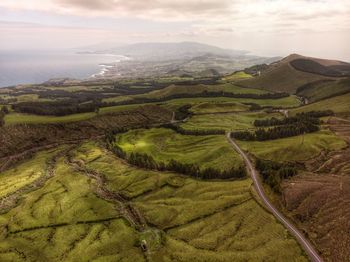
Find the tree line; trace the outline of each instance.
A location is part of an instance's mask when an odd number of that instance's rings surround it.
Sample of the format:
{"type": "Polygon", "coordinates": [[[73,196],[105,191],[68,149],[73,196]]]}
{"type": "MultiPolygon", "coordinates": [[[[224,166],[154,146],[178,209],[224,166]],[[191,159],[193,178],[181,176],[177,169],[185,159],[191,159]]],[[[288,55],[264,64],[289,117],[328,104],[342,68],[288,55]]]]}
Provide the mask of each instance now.
{"type": "Polygon", "coordinates": [[[4,126],[5,124],[5,115],[9,113],[9,108],[8,110],[7,106],[3,106],[0,111],[0,127],[4,126]]]}
{"type": "Polygon", "coordinates": [[[247,131],[239,131],[231,133],[232,137],[239,140],[250,141],[262,141],[271,140],[288,137],[297,136],[306,133],[310,133],[319,131],[320,129],[319,125],[321,124],[319,117],[330,116],[335,113],[331,110],[325,110],[321,111],[314,111],[303,113],[299,113],[294,117],[289,117],[281,119],[278,119],[274,117],[269,119],[257,120],[254,121],[254,126],[259,127],[273,127],[266,129],[260,128],[253,132],[247,131]]]}
{"type": "Polygon", "coordinates": [[[306,115],[300,116],[298,115],[294,117],[289,117],[281,119],[280,119],[273,117],[269,119],[255,120],[254,122],[254,126],[259,127],[277,126],[286,125],[292,125],[299,122],[307,122],[311,123],[315,125],[319,125],[321,123],[319,119],[314,117],[310,117],[306,115]]]}
{"type": "Polygon", "coordinates": [[[299,113],[295,116],[300,117],[310,117],[317,118],[329,116],[333,116],[334,114],[335,113],[331,110],[321,110],[317,111],[312,111],[299,113]]]}
{"type": "Polygon", "coordinates": [[[276,193],[280,193],[281,191],[281,183],[283,179],[287,179],[287,178],[295,176],[298,172],[297,168],[294,164],[290,163],[280,163],[272,161],[267,160],[257,159],[255,165],[257,169],[261,175],[264,183],[268,184],[276,193]]]}
{"type": "Polygon", "coordinates": [[[175,110],[175,120],[183,120],[187,118],[192,116],[193,114],[190,110],[190,108],[193,106],[189,104],[186,104],[181,106],[175,110]]]}
{"type": "Polygon", "coordinates": [[[98,111],[98,103],[93,102],[81,103],[77,101],[73,100],[66,100],[64,101],[40,102],[23,102],[16,104],[12,105],[12,108],[17,112],[33,114],[40,115],[48,115],[61,116],[79,113],[93,112],[98,111]]]}
{"type": "Polygon", "coordinates": [[[311,123],[315,125],[319,125],[322,123],[319,119],[320,117],[331,116],[335,113],[331,110],[323,110],[321,111],[314,111],[299,113],[294,117],[289,117],[281,119],[280,119],[273,117],[269,119],[255,120],[254,122],[254,126],[259,127],[275,126],[284,125],[289,125],[294,124],[298,122],[307,122],[311,123]]]}
{"type": "Polygon", "coordinates": [[[165,124],[161,125],[161,127],[171,129],[178,133],[182,135],[204,136],[207,135],[221,135],[225,134],[225,130],[220,129],[194,130],[188,130],[183,128],[179,125],[169,123],[171,124],[165,124]]]}
{"type": "MultiPolygon", "coordinates": [[[[64,90],[47,90],[39,93],[39,98],[68,98],[61,101],[39,102],[22,102],[13,105],[13,109],[17,112],[41,115],[50,115],[61,116],[78,113],[94,112],[99,108],[123,105],[164,102],[172,99],[206,97],[226,97],[239,98],[262,99],[277,99],[289,96],[289,94],[285,93],[248,94],[239,94],[224,92],[211,92],[205,91],[201,93],[193,94],[175,94],[160,98],[146,98],[140,97],[118,102],[102,102],[102,99],[106,97],[104,94],[93,91],[72,92],[68,92],[64,90]]],[[[125,91],[125,95],[130,93],[137,94],[141,92],[145,92],[145,89],[132,91],[131,88],[122,87],[118,87],[118,92],[125,91]]],[[[260,109],[260,106],[255,105],[252,109],[260,109]]],[[[185,113],[178,110],[177,114],[185,113]]],[[[157,88],[153,88],[154,91],[157,88]]]]}
{"type": "Polygon", "coordinates": [[[213,97],[223,97],[236,98],[259,99],[278,99],[290,96],[288,93],[275,93],[255,94],[235,93],[231,93],[222,91],[214,92],[202,91],[204,92],[193,94],[186,93],[180,94],[175,94],[160,98],[146,98],[140,97],[130,100],[115,102],[103,102],[100,107],[105,107],[123,105],[133,104],[148,103],[158,103],[163,102],[174,99],[189,98],[213,97]]]}
{"type": "Polygon", "coordinates": [[[296,136],[306,133],[316,132],[320,130],[319,126],[314,124],[310,122],[298,122],[290,125],[280,126],[276,126],[271,128],[265,129],[259,128],[254,132],[244,131],[240,131],[231,133],[231,137],[239,140],[250,141],[263,141],[289,137],[296,136]]]}
{"type": "Polygon", "coordinates": [[[221,170],[209,167],[210,168],[200,169],[198,165],[192,164],[182,163],[173,159],[166,163],[160,162],[155,161],[153,157],[147,154],[139,153],[138,152],[134,153],[127,154],[120,146],[116,144],[115,136],[108,135],[106,138],[107,146],[108,149],[113,152],[116,156],[125,160],[129,163],[137,167],[161,171],[167,171],[174,172],[186,175],[191,177],[203,179],[238,179],[246,177],[246,169],[242,166],[236,169],[232,168],[228,170],[221,170]]]}

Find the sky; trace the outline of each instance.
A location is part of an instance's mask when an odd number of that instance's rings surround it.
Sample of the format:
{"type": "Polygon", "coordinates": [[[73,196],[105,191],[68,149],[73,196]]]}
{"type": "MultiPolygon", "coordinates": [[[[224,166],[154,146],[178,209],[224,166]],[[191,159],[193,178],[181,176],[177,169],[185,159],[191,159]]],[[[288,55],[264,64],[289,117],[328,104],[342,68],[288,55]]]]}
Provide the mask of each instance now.
{"type": "Polygon", "coordinates": [[[283,56],[293,53],[297,53],[309,56],[328,58],[350,61],[350,0],[345,0],[0,0],[0,50],[18,50],[72,48],[88,46],[103,43],[123,44],[139,42],[169,42],[192,41],[210,44],[225,48],[245,50],[257,55],[274,56],[283,56]]]}

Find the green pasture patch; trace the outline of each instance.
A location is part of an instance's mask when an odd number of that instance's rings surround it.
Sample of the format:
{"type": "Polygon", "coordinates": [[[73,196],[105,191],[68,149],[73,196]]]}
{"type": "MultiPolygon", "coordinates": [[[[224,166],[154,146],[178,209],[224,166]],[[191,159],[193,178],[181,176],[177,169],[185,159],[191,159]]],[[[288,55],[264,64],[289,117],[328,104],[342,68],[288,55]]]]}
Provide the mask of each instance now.
{"type": "Polygon", "coordinates": [[[339,150],[340,149],[346,147],[346,142],[330,131],[326,130],[321,130],[321,131],[300,136],[291,137],[268,141],[238,141],[239,145],[245,150],[262,159],[278,161],[278,162],[291,161],[303,161],[317,156],[323,151],[339,150]]]}
{"type": "Polygon", "coordinates": [[[257,112],[246,112],[234,113],[216,114],[194,115],[181,125],[184,129],[193,130],[208,130],[223,129],[228,131],[233,130],[241,130],[254,129],[254,121],[273,117],[280,118],[283,116],[278,113],[269,113],[262,111],[257,112]]]}
{"type": "Polygon", "coordinates": [[[200,168],[214,167],[222,170],[226,170],[239,167],[243,163],[240,157],[230,146],[223,135],[219,136],[215,135],[209,136],[195,136],[181,135],[171,130],[162,128],[154,128],[149,130],[143,129],[137,130],[133,130],[119,136],[118,137],[118,145],[129,154],[133,152],[143,153],[151,155],[156,161],[166,163],[173,159],[183,163],[198,164],[200,168]]]}

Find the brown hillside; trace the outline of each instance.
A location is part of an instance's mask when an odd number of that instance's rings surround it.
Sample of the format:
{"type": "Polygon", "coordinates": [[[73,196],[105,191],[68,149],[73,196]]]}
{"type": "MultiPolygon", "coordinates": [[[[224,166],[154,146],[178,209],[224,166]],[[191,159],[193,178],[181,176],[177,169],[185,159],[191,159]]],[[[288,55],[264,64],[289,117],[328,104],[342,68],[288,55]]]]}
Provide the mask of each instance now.
{"type": "Polygon", "coordinates": [[[9,165],[25,157],[26,155],[50,146],[57,146],[58,143],[76,143],[85,139],[96,138],[104,135],[107,130],[119,128],[133,128],[145,126],[149,126],[169,122],[172,117],[172,112],[159,106],[153,105],[148,105],[132,110],[123,111],[99,116],[85,121],[71,123],[57,124],[46,124],[31,125],[23,124],[4,127],[0,128],[0,171],[9,165]]]}

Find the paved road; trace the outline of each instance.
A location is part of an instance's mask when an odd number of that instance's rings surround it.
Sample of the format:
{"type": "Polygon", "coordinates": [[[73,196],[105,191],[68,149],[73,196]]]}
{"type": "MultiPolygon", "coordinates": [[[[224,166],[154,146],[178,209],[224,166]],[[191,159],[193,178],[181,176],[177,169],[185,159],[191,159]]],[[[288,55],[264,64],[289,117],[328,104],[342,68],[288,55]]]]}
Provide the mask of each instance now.
{"type": "Polygon", "coordinates": [[[296,227],[287,220],[271,203],[265,194],[263,187],[256,171],[252,163],[246,154],[230,136],[230,133],[227,133],[227,138],[230,143],[233,147],[243,158],[245,162],[249,172],[253,180],[254,186],[258,194],[262,201],[265,205],[273,214],[288,230],[297,240],[304,249],[307,254],[312,261],[317,262],[321,262],[323,261],[311,244],[296,227]]]}

